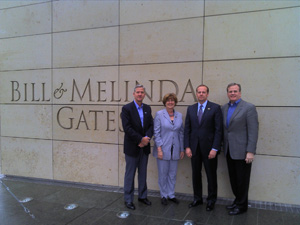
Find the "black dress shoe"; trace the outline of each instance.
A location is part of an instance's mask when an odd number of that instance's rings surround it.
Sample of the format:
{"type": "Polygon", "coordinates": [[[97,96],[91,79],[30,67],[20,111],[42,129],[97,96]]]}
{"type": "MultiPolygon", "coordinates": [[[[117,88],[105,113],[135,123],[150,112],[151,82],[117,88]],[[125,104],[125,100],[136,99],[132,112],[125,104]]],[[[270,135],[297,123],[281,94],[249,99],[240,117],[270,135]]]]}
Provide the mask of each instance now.
{"type": "Polygon", "coordinates": [[[237,208],[232,209],[234,210],[229,211],[229,215],[236,215],[241,214],[247,211],[248,210],[244,210],[236,207],[237,208]]]}
{"type": "Polygon", "coordinates": [[[166,198],[164,197],[162,198],[161,199],[161,204],[163,205],[167,205],[168,203],[166,198]]]}
{"type": "Polygon", "coordinates": [[[139,198],[138,201],[144,203],[146,205],[150,206],[152,204],[147,198],[143,199],[139,198]]]}
{"type": "Polygon", "coordinates": [[[199,205],[202,205],[203,203],[203,201],[201,200],[195,200],[187,206],[190,208],[195,207],[199,205]]]}
{"type": "Polygon", "coordinates": [[[214,208],[215,203],[211,202],[208,202],[206,207],[206,211],[212,211],[214,208]]]}
{"type": "Polygon", "coordinates": [[[131,202],[125,202],[125,206],[130,209],[135,210],[135,205],[131,202]]]}
{"type": "Polygon", "coordinates": [[[179,202],[175,197],[173,198],[169,198],[169,201],[171,201],[175,203],[175,204],[179,204],[179,202]]]}
{"type": "Polygon", "coordinates": [[[227,204],[226,209],[230,209],[230,210],[235,208],[236,206],[236,204],[234,203],[230,205],[228,205],[227,204]]]}

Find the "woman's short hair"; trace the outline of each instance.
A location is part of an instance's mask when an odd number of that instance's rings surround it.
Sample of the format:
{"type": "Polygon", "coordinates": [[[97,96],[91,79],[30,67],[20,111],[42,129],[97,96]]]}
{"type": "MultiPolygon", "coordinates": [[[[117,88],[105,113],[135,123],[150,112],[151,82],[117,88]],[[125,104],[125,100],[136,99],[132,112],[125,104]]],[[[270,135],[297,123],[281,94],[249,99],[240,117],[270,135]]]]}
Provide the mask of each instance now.
{"type": "Polygon", "coordinates": [[[177,105],[178,100],[176,94],[172,93],[170,93],[166,94],[163,98],[163,103],[165,107],[167,101],[171,99],[175,101],[175,105],[177,105]]]}

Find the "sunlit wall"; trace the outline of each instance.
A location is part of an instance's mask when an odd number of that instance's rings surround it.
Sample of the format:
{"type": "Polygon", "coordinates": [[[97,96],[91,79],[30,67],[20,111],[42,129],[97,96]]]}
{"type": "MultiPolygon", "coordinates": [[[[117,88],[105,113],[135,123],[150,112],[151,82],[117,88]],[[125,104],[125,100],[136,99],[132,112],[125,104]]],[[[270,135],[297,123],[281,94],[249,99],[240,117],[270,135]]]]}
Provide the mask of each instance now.
{"type": "MultiPolygon", "coordinates": [[[[119,115],[122,106],[132,100],[133,87],[138,83],[145,85],[147,94],[145,102],[152,106],[153,114],[163,108],[161,97],[168,92],[175,92],[180,100],[175,109],[185,114],[187,106],[195,102],[195,87],[203,82],[210,87],[209,99],[219,104],[227,103],[226,88],[228,83],[237,82],[242,84],[242,99],[256,104],[259,117],[259,138],[256,157],[253,165],[249,196],[250,200],[300,204],[300,97],[300,1],[213,1],[209,0],[189,1],[129,1],[124,0],[94,1],[8,1],[0,0],[0,142],[1,166],[0,173],[8,175],[94,184],[123,186],[124,171],[123,134],[119,115]]],[[[191,168],[190,160],[186,158],[179,162],[176,192],[192,194],[191,168]]],[[[221,152],[218,169],[219,197],[232,198],[225,158],[221,152]]],[[[156,161],[150,155],[148,167],[148,189],[158,190],[156,161]]],[[[204,186],[206,178],[203,171],[204,186]]]]}

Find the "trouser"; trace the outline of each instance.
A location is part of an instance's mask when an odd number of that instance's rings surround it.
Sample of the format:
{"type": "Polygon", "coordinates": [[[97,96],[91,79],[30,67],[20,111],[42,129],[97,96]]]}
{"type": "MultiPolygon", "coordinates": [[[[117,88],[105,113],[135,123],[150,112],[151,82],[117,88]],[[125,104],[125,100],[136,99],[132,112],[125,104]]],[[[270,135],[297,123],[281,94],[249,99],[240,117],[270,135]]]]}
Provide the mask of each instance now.
{"type": "Polygon", "coordinates": [[[158,173],[158,182],[160,190],[160,193],[161,197],[170,198],[174,198],[175,196],[175,189],[177,170],[178,160],[165,160],[157,159],[158,173]]]}
{"type": "Polygon", "coordinates": [[[134,181],[136,170],[137,168],[138,170],[138,198],[142,199],[147,198],[147,185],[146,181],[147,177],[147,173],[148,155],[144,154],[145,153],[141,150],[139,155],[136,157],[130,156],[125,154],[125,158],[126,164],[124,182],[124,200],[127,202],[133,202],[134,196],[134,181]]]}
{"type": "Polygon", "coordinates": [[[191,161],[192,167],[192,176],[193,186],[194,196],[194,200],[198,200],[202,201],[202,195],[203,191],[202,186],[202,176],[201,172],[202,168],[202,161],[204,166],[207,178],[208,190],[207,202],[210,202],[215,203],[217,199],[217,162],[218,164],[217,156],[213,159],[208,159],[208,155],[207,151],[206,153],[201,152],[200,148],[198,146],[197,150],[196,155],[192,157],[191,161]]]}
{"type": "Polygon", "coordinates": [[[242,160],[235,160],[231,158],[229,151],[228,150],[227,157],[226,155],[228,169],[230,180],[232,191],[235,197],[234,203],[236,204],[238,208],[245,210],[247,210],[248,206],[248,192],[249,188],[250,180],[251,169],[252,163],[247,164],[244,159],[242,160]]]}

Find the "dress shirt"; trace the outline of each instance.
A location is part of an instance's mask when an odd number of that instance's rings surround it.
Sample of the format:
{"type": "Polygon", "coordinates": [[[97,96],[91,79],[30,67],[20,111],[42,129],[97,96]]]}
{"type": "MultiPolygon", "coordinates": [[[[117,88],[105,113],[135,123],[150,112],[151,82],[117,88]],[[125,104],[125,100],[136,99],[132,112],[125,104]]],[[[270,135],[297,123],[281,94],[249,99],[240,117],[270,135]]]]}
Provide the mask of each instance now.
{"type": "Polygon", "coordinates": [[[144,118],[143,113],[143,103],[140,107],[135,101],[134,99],[134,102],[137,109],[141,122],[143,128],[143,116],[144,118]]]}
{"type": "Polygon", "coordinates": [[[198,102],[198,108],[197,112],[199,112],[201,104],[203,106],[202,109],[202,113],[203,113],[206,107],[207,103],[207,101],[206,101],[202,104],[198,102]]]}
{"type": "Polygon", "coordinates": [[[231,117],[236,108],[238,104],[241,100],[240,98],[238,101],[237,99],[237,101],[233,103],[229,102],[228,105],[229,105],[227,114],[226,123],[226,127],[228,128],[231,117]]]}

